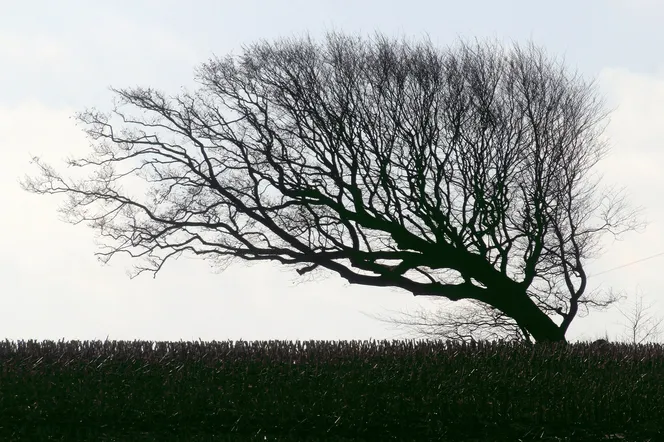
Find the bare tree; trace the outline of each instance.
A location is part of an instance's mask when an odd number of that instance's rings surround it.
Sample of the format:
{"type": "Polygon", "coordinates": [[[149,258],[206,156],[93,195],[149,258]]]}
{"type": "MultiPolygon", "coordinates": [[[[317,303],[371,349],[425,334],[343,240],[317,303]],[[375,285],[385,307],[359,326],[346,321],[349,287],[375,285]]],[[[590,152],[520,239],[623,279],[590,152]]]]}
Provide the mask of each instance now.
{"type": "Polygon", "coordinates": [[[640,344],[644,342],[656,340],[661,334],[660,327],[664,319],[658,319],[652,314],[647,312],[655,305],[651,304],[644,307],[643,302],[643,295],[641,292],[635,300],[633,310],[626,313],[618,307],[619,310],[628,322],[626,325],[627,332],[625,336],[628,342],[635,344],[640,344]]]}
{"type": "Polygon", "coordinates": [[[308,37],[256,43],[243,49],[242,55],[211,59],[196,71],[200,89],[171,97],[150,88],[113,89],[119,99],[111,114],[90,110],[78,114],[95,149],[89,157],[69,160],[68,165],[93,171],[87,179],[66,178],[35,157],[40,173],[23,181],[24,189],[41,194],[65,194],[68,198],[62,209],[71,223],[86,222],[100,234],[100,257],[105,261],[122,252],[136,259],[134,276],[147,271],[156,274],[169,259],[186,252],[205,257],[224,269],[232,260],[271,260],[297,267],[300,276],[317,268],[329,270],[354,284],[400,288],[414,295],[474,301],[498,313],[493,325],[508,321],[538,341],[564,341],[567,329],[581,307],[609,305],[613,300],[588,297],[584,261],[598,250],[597,243],[604,233],[618,235],[638,226],[619,192],[599,193],[589,173],[607,150],[601,139],[606,114],[592,84],[573,74],[534,45],[505,48],[491,43],[462,44],[439,50],[430,43],[330,34],[319,44],[308,37]]]}

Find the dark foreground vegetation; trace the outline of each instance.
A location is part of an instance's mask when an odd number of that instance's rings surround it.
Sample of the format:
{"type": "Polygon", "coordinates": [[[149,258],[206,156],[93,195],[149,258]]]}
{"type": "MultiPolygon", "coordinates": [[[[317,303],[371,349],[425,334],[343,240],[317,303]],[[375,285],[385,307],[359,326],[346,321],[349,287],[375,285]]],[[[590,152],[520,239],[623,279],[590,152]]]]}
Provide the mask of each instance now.
{"type": "Polygon", "coordinates": [[[69,440],[125,441],[185,440],[189,441],[304,440],[608,440],[661,440],[664,405],[664,352],[661,346],[562,344],[457,343],[400,341],[366,342],[179,342],[13,342],[0,343],[0,440],[69,440]]]}

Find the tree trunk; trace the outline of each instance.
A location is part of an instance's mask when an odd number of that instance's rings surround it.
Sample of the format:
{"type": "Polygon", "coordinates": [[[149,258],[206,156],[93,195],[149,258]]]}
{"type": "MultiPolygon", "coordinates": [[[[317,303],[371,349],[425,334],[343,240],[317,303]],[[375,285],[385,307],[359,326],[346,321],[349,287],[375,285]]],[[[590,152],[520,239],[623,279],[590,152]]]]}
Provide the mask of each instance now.
{"type": "Polygon", "coordinates": [[[548,316],[538,308],[535,305],[530,299],[529,302],[532,305],[524,305],[521,316],[515,314],[514,319],[530,333],[536,342],[566,342],[565,335],[558,325],[548,316]]]}
{"type": "Polygon", "coordinates": [[[502,295],[499,301],[492,304],[501,311],[515,320],[517,324],[527,330],[535,340],[537,342],[566,342],[564,333],[561,329],[552,319],[539,309],[530,297],[520,288],[516,290],[513,286],[510,290],[504,291],[501,293],[510,293],[509,296],[502,295]]]}

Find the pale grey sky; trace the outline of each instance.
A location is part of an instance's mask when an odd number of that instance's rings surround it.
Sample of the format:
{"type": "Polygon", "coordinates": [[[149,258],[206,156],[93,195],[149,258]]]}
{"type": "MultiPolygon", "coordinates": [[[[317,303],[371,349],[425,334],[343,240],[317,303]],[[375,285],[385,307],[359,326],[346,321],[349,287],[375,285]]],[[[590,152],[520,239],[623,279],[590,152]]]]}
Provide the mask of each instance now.
{"type": "MultiPolygon", "coordinates": [[[[622,242],[608,243],[604,256],[588,265],[591,275],[664,251],[664,180],[661,176],[664,140],[664,28],[664,3],[656,0],[472,1],[286,1],[123,1],[103,2],[28,0],[21,2],[2,1],[0,21],[0,161],[0,299],[5,312],[0,328],[0,339],[148,339],[153,340],[300,339],[388,339],[408,336],[361,313],[378,314],[442,305],[391,289],[350,286],[335,276],[300,284],[296,273],[273,264],[237,265],[218,275],[202,260],[183,258],[166,266],[155,280],[146,275],[130,281],[126,274],[130,262],[117,260],[105,267],[96,262],[93,231],[61,222],[57,216],[58,197],[29,195],[20,188],[17,180],[30,171],[30,155],[41,156],[59,168],[67,155],[87,153],[87,142],[71,116],[89,105],[108,111],[112,101],[108,87],[151,86],[175,93],[182,86],[192,86],[194,68],[212,56],[238,52],[244,43],[306,33],[318,36],[331,30],[429,38],[442,46],[459,38],[488,37],[520,42],[531,39],[587,76],[595,77],[614,112],[607,131],[613,150],[601,166],[607,184],[627,185],[631,203],[643,206],[650,224],[644,233],[627,235],[622,242]]],[[[590,286],[644,293],[646,302],[657,303],[653,312],[664,318],[663,256],[590,278],[590,286]]],[[[624,321],[616,308],[575,320],[567,337],[571,340],[620,335],[624,321]]],[[[632,297],[620,306],[630,308],[632,297]]]]}

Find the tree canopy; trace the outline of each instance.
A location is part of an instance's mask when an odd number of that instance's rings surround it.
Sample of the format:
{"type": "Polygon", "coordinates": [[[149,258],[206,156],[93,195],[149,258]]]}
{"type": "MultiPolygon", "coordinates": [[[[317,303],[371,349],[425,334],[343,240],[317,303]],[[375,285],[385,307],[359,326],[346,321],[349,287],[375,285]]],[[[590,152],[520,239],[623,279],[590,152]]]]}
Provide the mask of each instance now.
{"type": "Polygon", "coordinates": [[[591,172],[607,150],[603,134],[607,114],[594,86],[534,45],[505,47],[493,42],[460,43],[441,50],[428,41],[416,42],[377,35],[369,38],[332,33],[320,42],[308,37],[259,42],[245,47],[240,55],[213,58],[196,70],[197,90],[171,96],[150,88],[113,89],[118,101],[111,113],[90,109],[78,114],[94,149],[88,157],[68,160],[68,165],[91,171],[86,180],[66,177],[35,157],[39,173],[22,182],[29,192],[67,195],[63,211],[72,223],[87,222],[101,237],[99,256],[105,261],[122,252],[135,258],[135,273],[158,272],[166,261],[184,252],[200,255],[222,268],[234,260],[271,261],[295,267],[300,276],[317,268],[332,272],[354,284],[396,287],[413,294],[476,302],[492,313],[496,325],[507,323],[529,340],[560,342],[582,306],[604,307],[613,301],[588,294],[585,261],[599,251],[599,239],[606,233],[617,235],[635,228],[638,222],[618,191],[601,191],[591,172]]]}

